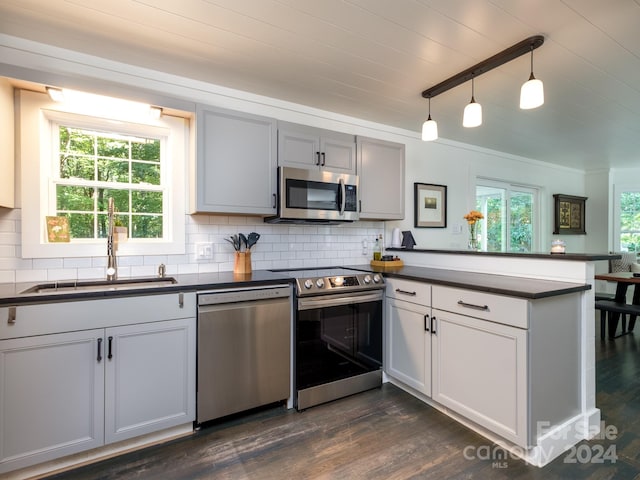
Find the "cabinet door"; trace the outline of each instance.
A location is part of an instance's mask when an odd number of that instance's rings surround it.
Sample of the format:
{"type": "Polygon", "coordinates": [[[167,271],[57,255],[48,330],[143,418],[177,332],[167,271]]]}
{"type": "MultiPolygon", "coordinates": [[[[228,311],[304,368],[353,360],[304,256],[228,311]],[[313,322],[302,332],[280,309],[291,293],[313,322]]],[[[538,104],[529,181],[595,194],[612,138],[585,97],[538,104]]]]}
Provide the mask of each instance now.
{"type": "Polygon", "coordinates": [[[103,329],[68,333],[46,335],[0,341],[0,473],[38,463],[103,445],[104,371],[104,354],[103,329]]]}
{"type": "Polygon", "coordinates": [[[282,122],[278,122],[278,166],[287,166],[296,168],[315,169],[320,167],[321,159],[318,129],[282,122]]]}
{"type": "Polygon", "coordinates": [[[430,321],[430,308],[408,302],[387,298],[387,330],[388,344],[386,373],[426,395],[431,396],[431,336],[428,330],[430,321]]]}
{"type": "Polygon", "coordinates": [[[274,119],[198,105],[197,110],[197,158],[195,176],[195,205],[191,210],[199,212],[232,213],[271,215],[276,213],[275,199],[277,184],[277,127],[274,119]]]}
{"type": "Polygon", "coordinates": [[[193,421],[195,417],[195,318],[174,320],[106,329],[105,436],[106,444],[193,421]]]}
{"type": "Polygon", "coordinates": [[[405,145],[363,137],[358,137],[357,141],[359,186],[360,209],[360,219],[392,220],[404,218],[405,204],[405,145]]]}
{"type": "Polygon", "coordinates": [[[527,424],[527,331],[525,330],[434,309],[435,327],[433,338],[433,396],[434,400],[518,445],[527,446],[526,428],[527,424]]]}
{"type": "Polygon", "coordinates": [[[322,169],[344,173],[356,174],[356,146],[354,136],[335,132],[331,132],[320,137],[321,165],[322,169]]]}

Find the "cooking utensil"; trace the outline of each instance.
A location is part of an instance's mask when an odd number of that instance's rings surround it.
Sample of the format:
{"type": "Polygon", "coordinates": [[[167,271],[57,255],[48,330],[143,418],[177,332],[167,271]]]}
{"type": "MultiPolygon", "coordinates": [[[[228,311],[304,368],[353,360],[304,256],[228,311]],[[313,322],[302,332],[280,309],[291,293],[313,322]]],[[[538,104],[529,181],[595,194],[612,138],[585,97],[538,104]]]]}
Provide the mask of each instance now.
{"type": "Polygon", "coordinates": [[[246,246],[247,244],[247,249],[249,249],[250,250],[252,246],[256,244],[260,237],[260,234],[259,234],[255,232],[251,232],[248,236],[246,246]]]}
{"type": "Polygon", "coordinates": [[[247,238],[243,233],[239,233],[241,234],[238,234],[240,243],[240,248],[242,248],[243,243],[244,245],[248,250],[248,243],[247,238]]]}

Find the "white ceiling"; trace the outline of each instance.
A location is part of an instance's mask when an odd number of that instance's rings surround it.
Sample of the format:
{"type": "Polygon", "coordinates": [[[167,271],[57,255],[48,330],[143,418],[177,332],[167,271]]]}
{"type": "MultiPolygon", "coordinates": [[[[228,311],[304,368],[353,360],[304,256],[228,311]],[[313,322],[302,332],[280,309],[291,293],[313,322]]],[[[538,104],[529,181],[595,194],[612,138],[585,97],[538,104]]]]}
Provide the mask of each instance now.
{"type": "Polygon", "coordinates": [[[541,108],[525,111],[518,109],[519,86],[528,78],[530,58],[526,55],[475,79],[475,99],[483,105],[484,123],[475,130],[461,127],[462,110],[471,97],[469,82],[432,99],[432,117],[437,120],[441,137],[581,169],[636,166],[640,147],[640,0],[179,0],[1,0],[0,5],[0,32],[15,36],[324,109],[418,132],[427,114],[427,103],[420,92],[529,36],[542,33],[546,43],[534,52],[534,73],[544,81],[546,102],[541,108]]]}

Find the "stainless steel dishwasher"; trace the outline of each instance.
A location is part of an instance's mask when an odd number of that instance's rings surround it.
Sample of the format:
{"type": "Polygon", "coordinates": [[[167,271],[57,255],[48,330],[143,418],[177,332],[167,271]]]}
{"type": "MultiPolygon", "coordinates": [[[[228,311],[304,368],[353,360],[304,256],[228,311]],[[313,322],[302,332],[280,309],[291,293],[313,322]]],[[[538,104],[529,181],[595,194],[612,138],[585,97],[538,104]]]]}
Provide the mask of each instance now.
{"type": "Polygon", "coordinates": [[[217,418],[286,399],[290,396],[291,308],[291,291],[289,285],[278,285],[273,287],[221,290],[198,294],[197,414],[195,419],[198,424],[217,418]]]}

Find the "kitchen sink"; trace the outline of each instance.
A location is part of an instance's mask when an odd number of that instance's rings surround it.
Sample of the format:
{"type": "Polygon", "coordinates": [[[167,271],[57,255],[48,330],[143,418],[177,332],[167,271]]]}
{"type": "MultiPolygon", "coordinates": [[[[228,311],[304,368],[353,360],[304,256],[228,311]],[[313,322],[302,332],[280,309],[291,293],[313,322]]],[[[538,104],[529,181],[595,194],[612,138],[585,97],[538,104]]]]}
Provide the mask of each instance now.
{"type": "Polygon", "coordinates": [[[151,277],[147,278],[133,278],[109,281],[105,280],[81,281],[61,281],[44,283],[33,286],[21,292],[21,294],[28,294],[37,293],[41,294],[62,293],[90,291],[101,291],[122,290],[152,288],[172,285],[178,283],[176,279],[172,277],[151,277]]]}

